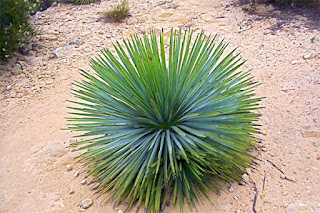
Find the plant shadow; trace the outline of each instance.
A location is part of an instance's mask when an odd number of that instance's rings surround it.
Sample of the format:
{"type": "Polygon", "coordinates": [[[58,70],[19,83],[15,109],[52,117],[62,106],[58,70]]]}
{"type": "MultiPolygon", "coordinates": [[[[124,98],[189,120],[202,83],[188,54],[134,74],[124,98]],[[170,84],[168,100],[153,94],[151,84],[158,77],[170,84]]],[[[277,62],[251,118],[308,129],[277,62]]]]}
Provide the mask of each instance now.
{"type": "MultiPolygon", "coordinates": [[[[254,19],[257,20],[275,18],[279,21],[271,27],[270,26],[270,30],[275,31],[281,30],[285,26],[290,23],[294,23],[294,22],[299,20],[303,20],[304,26],[310,30],[320,30],[320,8],[306,8],[296,7],[288,5],[284,6],[281,6],[265,1],[262,3],[255,3],[251,0],[236,0],[230,5],[237,7],[241,7],[243,11],[249,14],[256,16],[254,19]]],[[[291,26],[297,28],[303,27],[299,24],[291,26]]]]}

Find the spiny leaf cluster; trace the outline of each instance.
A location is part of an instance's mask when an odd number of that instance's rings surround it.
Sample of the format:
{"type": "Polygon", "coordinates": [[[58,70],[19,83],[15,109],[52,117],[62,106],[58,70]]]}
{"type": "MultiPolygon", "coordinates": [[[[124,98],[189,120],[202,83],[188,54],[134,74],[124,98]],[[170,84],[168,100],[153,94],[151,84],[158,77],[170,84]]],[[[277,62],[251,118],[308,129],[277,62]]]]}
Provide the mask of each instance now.
{"type": "Polygon", "coordinates": [[[182,212],[184,200],[193,208],[204,196],[208,198],[208,191],[219,191],[221,179],[227,181],[240,180],[245,168],[251,164],[253,158],[245,151],[256,143],[256,138],[252,135],[259,132],[254,123],[260,115],[253,112],[259,108],[258,103],[261,99],[253,97],[256,84],[248,72],[242,72],[238,70],[244,62],[235,51],[226,52],[227,45],[224,41],[218,41],[218,36],[208,37],[201,33],[194,37],[192,32],[172,31],[168,48],[165,46],[163,33],[158,37],[152,31],[150,36],[135,37],[114,45],[117,56],[106,49],[90,63],[95,75],[85,71],[81,72],[86,80],[76,83],[74,94],[78,101],[71,101],[79,106],[71,107],[75,116],[69,118],[70,124],[69,130],[84,131],[80,137],[91,136],[87,139],[74,144],[87,152],[79,156],[88,168],[88,175],[93,178],[96,192],[112,198],[118,203],[124,201],[128,202],[127,209],[135,205],[144,206],[150,212],[158,212],[165,207],[166,202],[172,198],[174,206],[178,202],[182,212]]]}

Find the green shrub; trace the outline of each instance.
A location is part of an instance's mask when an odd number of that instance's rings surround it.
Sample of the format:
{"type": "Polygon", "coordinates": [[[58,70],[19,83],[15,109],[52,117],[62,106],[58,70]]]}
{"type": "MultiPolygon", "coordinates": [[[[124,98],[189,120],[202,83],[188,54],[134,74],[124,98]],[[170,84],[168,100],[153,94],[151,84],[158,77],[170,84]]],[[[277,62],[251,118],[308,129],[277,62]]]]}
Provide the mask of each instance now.
{"type": "Polygon", "coordinates": [[[124,40],[125,49],[118,42],[115,46],[117,58],[107,48],[96,58],[91,61],[91,66],[96,74],[92,75],[85,71],[80,71],[87,80],[75,83],[77,87],[73,92],[78,101],[70,101],[79,107],[70,107],[76,117],[68,118],[70,130],[86,132],[79,137],[90,136],[90,138],[74,144],[87,152],[79,156],[88,168],[88,175],[92,177],[97,192],[114,198],[117,203],[124,201],[128,202],[127,210],[135,204],[140,207],[143,203],[149,212],[158,212],[165,207],[167,201],[173,198],[173,204],[179,203],[182,211],[184,198],[192,208],[204,196],[208,197],[208,190],[218,191],[222,183],[221,179],[227,181],[240,181],[245,170],[252,162],[252,156],[245,151],[257,143],[253,134],[258,132],[254,123],[260,115],[253,113],[259,108],[258,103],[261,99],[253,97],[257,83],[253,81],[248,72],[242,72],[238,70],[243,63],[236,51],[226,52],[227,44],[223,42],[217,42],[217,37],[207,37],[200,33],[194,41],[191,32],[171,31],[169,50],[167,55],[162,32],[159,40],[153,32],[149,37],[140,38],[136,36],[129,40],[124,40]]]}
{"type": "Polygon", "coordinates": [[[13,52],[17,50],[20,45],[26,41],[27,36],[31,36],[34,35],[34,31],[28,22],[29,14],[29,6],[27,1],[21,0],[0,0],[0,6],[1,10],[0,11],[0,57],[2,60],[10,57],[13,52]]]}
{"type": "MultiPolygon", "coordinates": [[[[302,7],[307,8],[311,8],[315,10],[320,10],[320,1],[318,0],[258,0],[257,3],[264,3],[268,2],[276,4],[282,6],[288,6],[286,5],[302,7]]],[[[253,2],[255,2],[254,0],[253,2]]]]}
{"type": "Polygon", "coordinates": [[[303,7],[307,7],[318,8],[319,10],[320,6],[320,1],[318,0],[272,0],[272,2],[273,2],[280,5],[289,5],[303,7]]]}
{"type": "Polygon", "coordinates": [[[114,22],[118,22],[125,18],[127,16],[128,16],[130,8],[129,9],[128,1],[126,0],[122,0],[122,2],[121,3],[116,5],[107,11],[106,15],[109,19],[110,17],[114,22]]]}
{"type": "Polygon", "coordinates": [[[60,1],[58,0],[29,0],[26,2],[28,2],[30,14],[34,14],[38,11],[42,11],[47,9],[48,8],[53,4],[51,3],[58,2],[60,1]]]}

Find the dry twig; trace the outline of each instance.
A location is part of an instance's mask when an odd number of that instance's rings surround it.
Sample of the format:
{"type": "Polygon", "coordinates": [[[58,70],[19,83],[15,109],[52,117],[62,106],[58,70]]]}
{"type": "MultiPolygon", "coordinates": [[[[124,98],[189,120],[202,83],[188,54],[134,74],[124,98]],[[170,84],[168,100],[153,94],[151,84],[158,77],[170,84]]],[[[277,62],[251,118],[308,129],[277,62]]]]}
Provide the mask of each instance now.
{"type": "Polygon", "coordinates": [[[297,182],[296,181],[287,177],[286,176],[284,172],[277,166],[272,162],[271,161],[267,159],[268,162],[279,171],[284,175],[284,178],[283,179],[293,182],[297,182]]]}

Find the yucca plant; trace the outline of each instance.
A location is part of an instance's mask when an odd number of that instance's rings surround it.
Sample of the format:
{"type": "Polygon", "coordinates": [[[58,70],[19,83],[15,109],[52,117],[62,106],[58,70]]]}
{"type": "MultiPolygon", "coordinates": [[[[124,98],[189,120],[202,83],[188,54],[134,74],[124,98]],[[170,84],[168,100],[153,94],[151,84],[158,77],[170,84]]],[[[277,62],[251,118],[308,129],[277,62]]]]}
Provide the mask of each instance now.
{"type": "Polygon", "coordinates": [[[73,116],[69,119],[70,125],[69,129],[84,132],[80,137],[89,136],[90,138],[73,144],[87,151],[79,156],[88,168],[88,176],[92,177],[96,192],[112,199],[117,203],[128,201],[127,210],[136,204],[139,208],[142,204],[150,212],[158,212],[165,207],[166,202],[172,198],[174,206],[178,202],[182,212],[184,200],[193,208],[202,198],[202,194],[208,198],[208,190],[219,191],[222,182],[239,181],[246,167],[250,166],[253,157],[245,151],[256,144],[256,138],[252,135],[258,132],[255,122],[259,115],[254,113],[261,98],[253,98],[256,84],[247,72],[238,71],[243,62],[235,50],[225,53],[228,44],[218,41],[217,36],[208,37],[201,33],[194,37],[192,32],[171,31],[169,49],[165,47],[163,32],[158,39],[154,32],[141,38],[137,36],[114,45],[117,56],[115,56],[106,48],[97,58],[90,61],[95,74],[82,70],[81,73],[87,80],[75,83],[76,87],[74,94],[78,101],[70,101],[79,107],[71,107],[73,116]]]}

